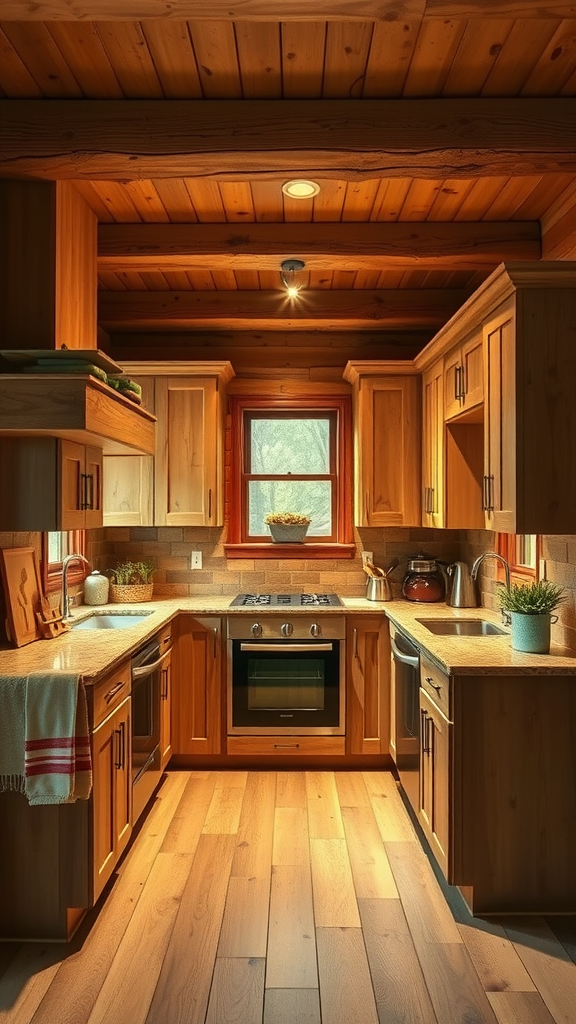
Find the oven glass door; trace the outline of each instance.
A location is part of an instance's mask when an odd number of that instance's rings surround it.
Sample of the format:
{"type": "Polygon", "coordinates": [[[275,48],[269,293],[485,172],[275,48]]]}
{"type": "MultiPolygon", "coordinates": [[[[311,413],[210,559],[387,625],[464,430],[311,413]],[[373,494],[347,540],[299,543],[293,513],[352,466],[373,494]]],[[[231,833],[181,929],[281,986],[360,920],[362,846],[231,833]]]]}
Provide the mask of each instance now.
{"type": "Polygon", "coordinates": [[[279,642],[232,641],[232,723],[233,731],[247,729],[275,733],[279,728],[291,731],[300,728],[337,730],[340,725],[340,641],[318,642],[283,641],[279,642]]]}

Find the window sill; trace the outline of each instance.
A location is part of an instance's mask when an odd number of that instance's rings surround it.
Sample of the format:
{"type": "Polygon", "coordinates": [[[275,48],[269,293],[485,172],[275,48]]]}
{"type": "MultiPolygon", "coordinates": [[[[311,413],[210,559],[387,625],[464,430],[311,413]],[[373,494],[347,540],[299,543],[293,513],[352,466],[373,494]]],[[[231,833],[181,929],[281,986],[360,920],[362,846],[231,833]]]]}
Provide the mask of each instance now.
{"type": "Polygon", "coordinates": [[[260,559],[264,558],[301,559],[332,559],[336,558],[345,559],[354,557],[356,549],[354,544],[324,543],[317,543],[306,541],[302,543],[276,543],[272,542],[256,543],[224,544],[224,550],[227,558],[247,558],[260,559]]]}

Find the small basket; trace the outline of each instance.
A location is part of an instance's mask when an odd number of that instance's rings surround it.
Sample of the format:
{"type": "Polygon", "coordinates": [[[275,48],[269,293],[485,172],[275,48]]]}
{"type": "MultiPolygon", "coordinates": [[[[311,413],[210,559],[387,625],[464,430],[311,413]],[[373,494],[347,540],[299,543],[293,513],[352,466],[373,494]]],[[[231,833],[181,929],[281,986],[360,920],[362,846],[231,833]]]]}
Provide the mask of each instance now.
{"type": "Polygon", "coordinates": [[[153,583],[143,584],[131,584],[121,585],[110,583],[110,599],[112,603],[128,603],[150,601],[153,595],[153,583]]]}

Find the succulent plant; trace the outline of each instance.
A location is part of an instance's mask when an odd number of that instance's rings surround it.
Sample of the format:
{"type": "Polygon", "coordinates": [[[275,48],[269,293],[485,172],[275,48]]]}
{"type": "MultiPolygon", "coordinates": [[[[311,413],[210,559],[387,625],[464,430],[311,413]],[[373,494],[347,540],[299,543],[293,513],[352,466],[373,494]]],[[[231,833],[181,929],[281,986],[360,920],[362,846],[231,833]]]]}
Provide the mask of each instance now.
{"type": "Polygon", "coordinates": [[[272,512],[265,517],[265,524],[293,525],[309,525],[311,521],[310,517],[308,515],[291,512],[272,512]]]}

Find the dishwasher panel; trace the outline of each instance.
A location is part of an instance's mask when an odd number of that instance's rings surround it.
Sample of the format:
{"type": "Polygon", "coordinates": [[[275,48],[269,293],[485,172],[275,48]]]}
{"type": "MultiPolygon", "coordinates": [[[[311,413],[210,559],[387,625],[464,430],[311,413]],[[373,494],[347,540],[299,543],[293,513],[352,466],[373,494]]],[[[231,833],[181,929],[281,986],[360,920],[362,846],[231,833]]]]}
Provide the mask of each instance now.
{"type": "Polygon", "coordinates": [[[391,638],[392,662],[392,698],[391,702],[392,716],[391,754],[395,761],[402,786],[413,809],[417,814],[419,795],[419,759],[420,737],[419,693],[420,679],[420,658],[418,649],[406,635],[397,630],[391,638]]]}

